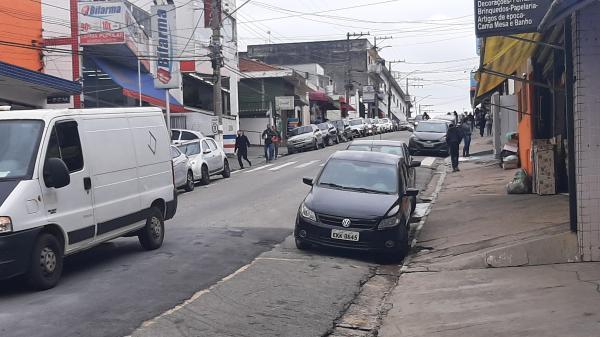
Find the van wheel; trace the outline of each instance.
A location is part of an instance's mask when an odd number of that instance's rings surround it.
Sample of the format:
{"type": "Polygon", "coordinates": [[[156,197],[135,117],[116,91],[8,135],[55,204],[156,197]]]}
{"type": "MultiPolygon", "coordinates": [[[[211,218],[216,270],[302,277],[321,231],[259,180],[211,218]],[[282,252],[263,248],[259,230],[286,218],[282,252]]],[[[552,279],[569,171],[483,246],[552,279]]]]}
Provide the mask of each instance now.
{"type": "Polygon", "coordinates": [[[187,174],[187,179],[185,187],[185,191],[190,192],[194,190],[195,186],[195,182],[193,174],[194,173],[190,170],[187,174]]]}
{"type": "Polygon", "coordinates": [[[56,286],[62,273],[63,265],[63,250],[58,239],[54,235],[47,233],[42,233],[36,240],[31,257],[29,269],[26,275],[27,282],[34,288],[40,290],[44,290],[52,288],[56,286]]]}
{"type": "Polygon", "coordinates": [[[224,163],[224,168],[222,172],[223,179],[224,178],[230,178],[231,174],[231,173],[227,158],[226,160],[225,158],[224,163]]]}
{"type": "Polygon", "coordinates": [[[201,179],[200,181],[202,185],[208,185],[210,182],[210,175],[208,169],[208,168],[205,164],[201,169],[201,179]]]}
{"type": "Polygon", "coordinates": [[[141,229],[138,234],[138,238],[141,245],[144,249],[149,250],[153,250],[157,249],[162,246],[164,238],[164,224],[163,215],[159,208],[154,207],[150,209],[150,214],[147,219],[145,227],[141,229]]]}

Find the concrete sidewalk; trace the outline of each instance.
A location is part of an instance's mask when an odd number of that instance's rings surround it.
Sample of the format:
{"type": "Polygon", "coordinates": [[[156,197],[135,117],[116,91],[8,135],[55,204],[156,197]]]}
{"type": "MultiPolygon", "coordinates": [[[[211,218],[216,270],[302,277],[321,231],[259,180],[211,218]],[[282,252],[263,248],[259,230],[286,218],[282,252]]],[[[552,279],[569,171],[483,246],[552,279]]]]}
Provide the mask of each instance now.
{"type": "MultiPolygon", "coordinates": [[[[387,300],[390,309],[379,331],[380,336],[597,336],[600,328],[600,263],[565,263],[579,260],[575,235],[569,231],[567,196],[507,195],[505,186],[512,178],[514,171],[502,171],[492,155],[475,155],[461,162],[461,172],[448,174],[423,228],[419,234],[415,252],[405,264],[397,286],[387,300]]],[[[484,153],[490,147],[487,139],[476,137],[472,146],[472,153],[484,153]]]]}

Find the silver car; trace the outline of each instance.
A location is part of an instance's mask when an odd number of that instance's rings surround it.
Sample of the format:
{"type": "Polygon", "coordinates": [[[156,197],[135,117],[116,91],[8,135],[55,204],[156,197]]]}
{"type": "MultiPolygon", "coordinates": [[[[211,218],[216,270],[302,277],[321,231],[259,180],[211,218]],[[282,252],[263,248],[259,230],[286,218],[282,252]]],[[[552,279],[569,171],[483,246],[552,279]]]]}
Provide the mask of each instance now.
{"type": "Polygon", "coordinates": [[[192,169],[191,163],[186,155],[181,152],[177,147],[171,145],[171,154],[173,166],[174,178],[174,183],[176,188],[183,188],[189,192],[193,191],[195,186],[194,177],[192,169]]]}
{"type": "Polygon", "coordinates": [[[312,124],[310,125],[302,126],[294,129],[290,132],[287,144],[289,154],[309,149],[318,149],[325,146],[323,133],[316,125],[312,124]]]}

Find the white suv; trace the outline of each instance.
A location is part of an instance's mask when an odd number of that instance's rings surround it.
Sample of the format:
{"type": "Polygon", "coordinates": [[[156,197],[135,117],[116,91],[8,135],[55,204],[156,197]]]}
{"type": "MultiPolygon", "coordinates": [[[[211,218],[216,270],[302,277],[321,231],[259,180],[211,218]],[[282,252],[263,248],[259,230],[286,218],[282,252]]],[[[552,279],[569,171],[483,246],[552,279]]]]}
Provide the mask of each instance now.
{"type": "Polygon", "coordinates": [[[231,173],[227,158],[224,152],[212,138],[205,137],[198,140],[189,141],[178,145],[178,149],[183,153],[187,155],[190,161],[194,177],[194,181],[199,180],[202,185],[206,185],[210,183],[210,176],[215,175],[221,175],[225,178],[229,178],[231,173]]]}

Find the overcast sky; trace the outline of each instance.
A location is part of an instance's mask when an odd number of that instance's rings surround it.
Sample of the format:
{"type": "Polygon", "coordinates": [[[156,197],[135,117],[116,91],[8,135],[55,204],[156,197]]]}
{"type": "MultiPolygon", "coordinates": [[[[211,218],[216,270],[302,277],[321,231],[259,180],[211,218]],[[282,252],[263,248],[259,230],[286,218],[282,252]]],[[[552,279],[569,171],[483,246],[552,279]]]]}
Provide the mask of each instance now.
{"type": "MultiPolygon", "coordinates": [[[[373,36],[394,36],[391,40],[380,41],[379,46],[388,46],[380,52],[386,60],[399,60],[407,62],[393,64],[393,70],[410,73],[409,78],[422,78],[408,82],[422,87],[409,87],[410,94],[416,95],[418,104],[430,104],[435,106],[424,108],[442,112],[469,109],[469,74],[478,64],[473,23],[473,0],[399,0],[395,1],[373,0],[252,0],[238,11],[238,26],[240,51],[245,51],[247,45],[268,43],[269,39],[273,43],[344,39],[347,32],[371,32],[370,39],[373,43],[373,36]],[[318,13],[315,15],[299,15],[302,13],[318,13]]],[[[246,0],[237,0],[239,6],[246,0]]],[[[405,87],[405,80],[400,84],[405,87]]]]}

